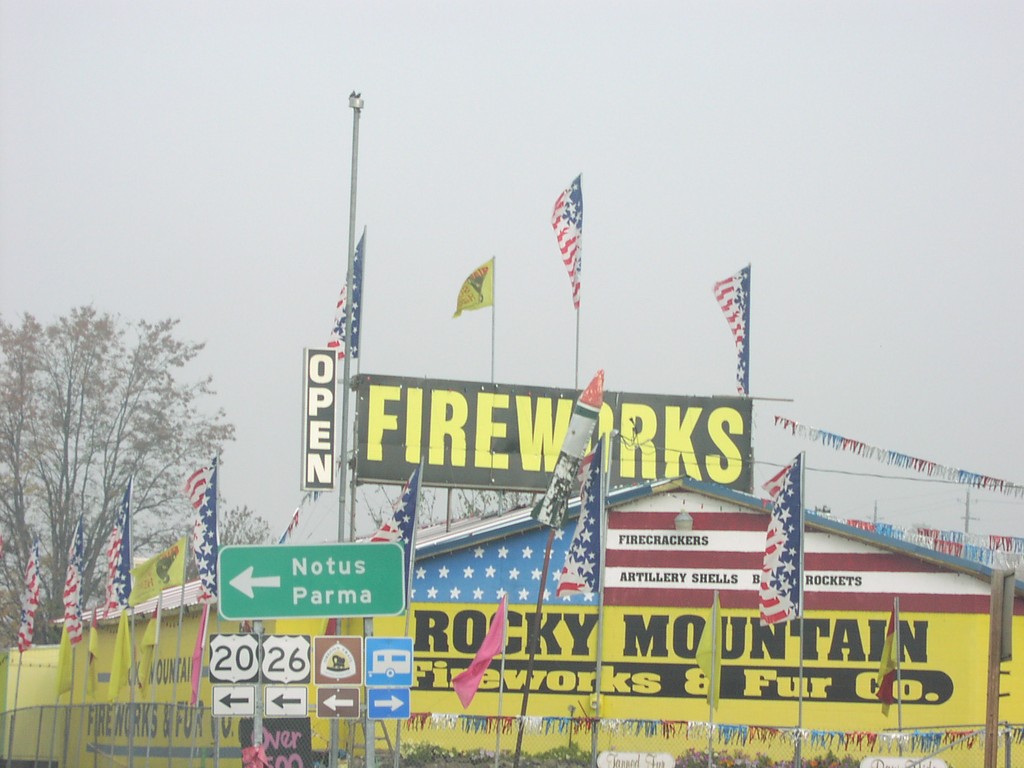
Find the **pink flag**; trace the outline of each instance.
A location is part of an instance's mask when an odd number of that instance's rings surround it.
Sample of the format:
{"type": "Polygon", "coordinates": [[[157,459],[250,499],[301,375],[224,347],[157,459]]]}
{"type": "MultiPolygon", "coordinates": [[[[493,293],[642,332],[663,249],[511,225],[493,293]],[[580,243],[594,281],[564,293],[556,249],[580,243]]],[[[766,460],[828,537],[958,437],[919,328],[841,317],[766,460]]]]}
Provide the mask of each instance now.
{"type": "Polygon", "coordinates": [[[203,611],[200,619],[195,647],[193,652],[192,659],[191,695],[190,704],[195,705],[198,700],[198,695],[200,682],[202,675],[202,657],[205,644],[210,603],[203,604],[203,611]]]}
{"type": "Polygon", "coordinates": [[[499,603],[496,615],[479,649],[468,667],[453,678],[453,686],[464,708],[468,708],[480,685],[483,676],[492,661],[499,653],[503,652],[507,603],[507,595],[503,595],[499,603]]]}

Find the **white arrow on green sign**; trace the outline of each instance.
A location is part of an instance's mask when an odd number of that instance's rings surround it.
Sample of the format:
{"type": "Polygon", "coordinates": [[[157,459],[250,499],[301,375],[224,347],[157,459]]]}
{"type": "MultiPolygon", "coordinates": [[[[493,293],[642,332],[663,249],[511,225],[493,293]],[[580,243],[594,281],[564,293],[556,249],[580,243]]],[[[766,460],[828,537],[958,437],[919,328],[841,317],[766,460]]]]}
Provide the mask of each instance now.
{"type": "Polygon", "coordinates": [[[356,542],[317,545],[225,546],[218,553],[219,613],[225,619],[313,618],[346,616],[398,615],[405,610],[405,582],[403,547],[393,542],[372,543],[356,542]]]}

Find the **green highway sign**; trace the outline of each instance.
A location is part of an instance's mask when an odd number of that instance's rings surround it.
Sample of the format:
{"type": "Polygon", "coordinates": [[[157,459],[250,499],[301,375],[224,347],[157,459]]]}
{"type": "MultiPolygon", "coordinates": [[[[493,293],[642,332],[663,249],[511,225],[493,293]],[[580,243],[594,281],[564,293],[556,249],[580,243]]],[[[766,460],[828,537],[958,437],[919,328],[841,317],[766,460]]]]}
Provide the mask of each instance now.
{"type": "Polygon", "coordinates": [[[314,545],[226,546],[220,549],[218,556],[219,612],[223,618],[235,620],[254,619],[397,615],[405,610],[404,552],[401,545],[393,542],[370,543],[358,542],[314,545]]]}

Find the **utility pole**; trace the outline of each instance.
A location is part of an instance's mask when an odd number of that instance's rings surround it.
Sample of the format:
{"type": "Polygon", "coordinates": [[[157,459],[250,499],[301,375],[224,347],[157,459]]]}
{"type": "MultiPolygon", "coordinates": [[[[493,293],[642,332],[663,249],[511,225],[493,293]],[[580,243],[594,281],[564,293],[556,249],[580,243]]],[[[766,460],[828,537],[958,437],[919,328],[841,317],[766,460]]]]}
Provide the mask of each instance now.
{"type": "Polygon", "coordinates": [[[969,532],[969,526],[971,519],[978,519],[976,518],[972,518],[970,512],[970,489],[968,488],[966,492],[966,503],[964,519],[964,530],[965,534],[969,532]]]}

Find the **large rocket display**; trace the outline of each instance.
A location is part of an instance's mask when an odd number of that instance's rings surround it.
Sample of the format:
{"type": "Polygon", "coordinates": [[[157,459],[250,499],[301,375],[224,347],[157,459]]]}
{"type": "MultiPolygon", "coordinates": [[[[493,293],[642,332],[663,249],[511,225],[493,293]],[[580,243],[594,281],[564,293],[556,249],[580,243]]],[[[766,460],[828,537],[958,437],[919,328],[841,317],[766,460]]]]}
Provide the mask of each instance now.
{"type": "Polygon", "coordinates": [[[578,473],[588,443],[593,435],[600,409],[603,403],[604,371],[600,369],[576,402],[566,435],[548,488],[544,496],[534,507],[531,513],[533,518],[552,528],[561,528],[568,500],[578,479],[578,473]]]}

